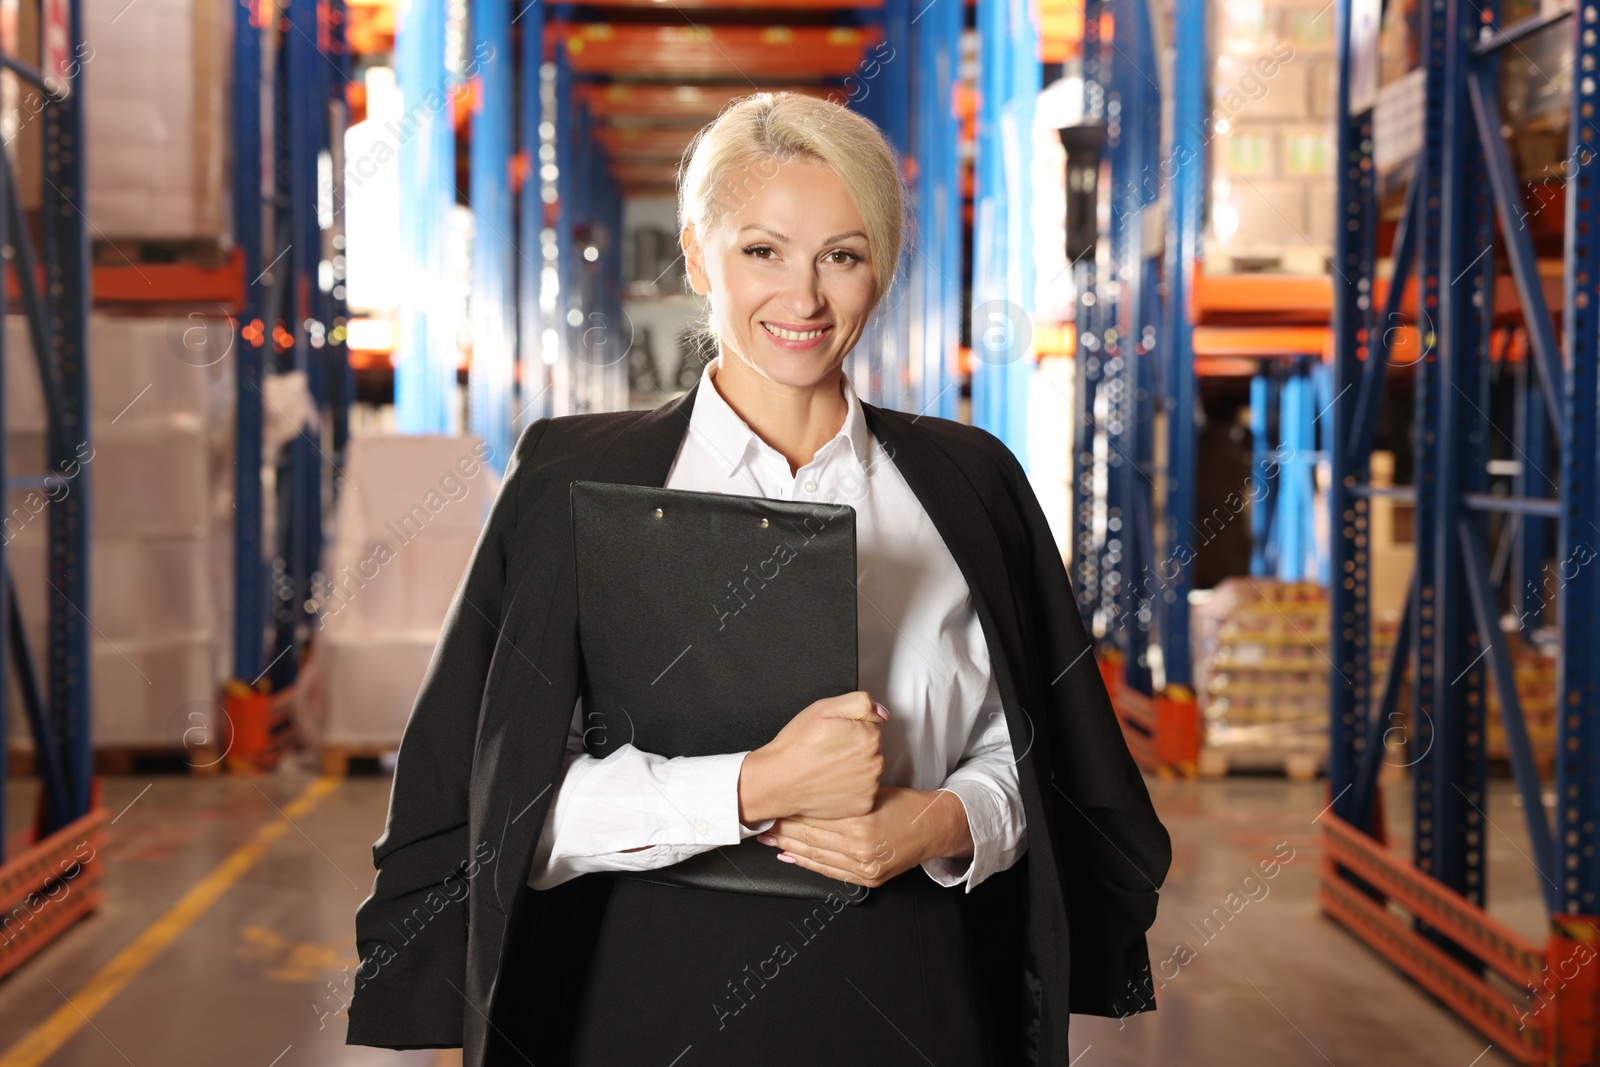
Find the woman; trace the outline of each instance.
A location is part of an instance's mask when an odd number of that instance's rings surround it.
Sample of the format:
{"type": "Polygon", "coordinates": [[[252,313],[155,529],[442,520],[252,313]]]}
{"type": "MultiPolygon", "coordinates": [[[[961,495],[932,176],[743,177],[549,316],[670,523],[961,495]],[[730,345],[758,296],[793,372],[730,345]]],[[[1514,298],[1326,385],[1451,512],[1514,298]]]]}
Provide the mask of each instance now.
{"type": "Polygon", "coordinates": [[[356,919],[360,953],[348,1041],[397,1048],[466,1046],[466,1064],[1068,1063],[1067,1014],[1144,1011],[1150,970],[1144,941],[1171,850],[1113,716],[1047,524],[1015,458],[993,435],[943,419],[894,413],[860,401],[841,368],[893,279],[901,244],[902,193],[894,154],[872,124],[838,105],[784,92],[740,100],[697,137],[681,179],[682,238],[690,282],[708,301],[718,352],[690,393],[655,410],[542,419],[523,434],[400,746],[387,831],[374,847],[379,879],[356,919]],[[668,759],[627,746],[599,761],[583,752],[566,489],[577,478],[851,504],[857,510],[860,691],[817,701],[760,750],[668,759]],[[856,902],[763,897],[606,876],[611,870],[649,871],[754,834],[795,863],[838,879],[856,902]]]}

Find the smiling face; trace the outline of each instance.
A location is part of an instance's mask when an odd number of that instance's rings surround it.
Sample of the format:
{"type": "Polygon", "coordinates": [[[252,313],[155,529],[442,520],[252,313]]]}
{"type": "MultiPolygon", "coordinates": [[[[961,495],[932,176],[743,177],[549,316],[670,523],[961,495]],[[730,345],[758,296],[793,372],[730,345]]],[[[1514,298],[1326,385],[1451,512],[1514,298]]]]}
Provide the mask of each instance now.
{"type": "Polygon", "coordinates": [[[686,225],[683,234],[687,272],[695,292],[710,296],[712,329],[719,338],[725,364],[735,359],[768,380],[805,388],[832,375],[855,345],[876,302],[875,283],[864,220],[834,170],[816,161],[759,161],[731,174],[727,185],[739,198],[704,235],[686,225]]]}

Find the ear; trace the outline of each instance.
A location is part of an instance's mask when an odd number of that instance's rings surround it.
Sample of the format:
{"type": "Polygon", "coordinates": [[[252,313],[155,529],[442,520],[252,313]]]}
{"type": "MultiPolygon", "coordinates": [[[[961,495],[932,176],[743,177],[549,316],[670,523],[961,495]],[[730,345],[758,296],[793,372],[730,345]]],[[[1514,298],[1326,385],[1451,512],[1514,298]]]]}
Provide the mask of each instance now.
{"type": "Polygon", "coordinates": [[[680,243],[684,253],[686,272],[693,290],[698,295],[707,295],[710,290],[710,284],[704,263],[704,250],[693,226],[686,223],[680,234],[680,243]]]}

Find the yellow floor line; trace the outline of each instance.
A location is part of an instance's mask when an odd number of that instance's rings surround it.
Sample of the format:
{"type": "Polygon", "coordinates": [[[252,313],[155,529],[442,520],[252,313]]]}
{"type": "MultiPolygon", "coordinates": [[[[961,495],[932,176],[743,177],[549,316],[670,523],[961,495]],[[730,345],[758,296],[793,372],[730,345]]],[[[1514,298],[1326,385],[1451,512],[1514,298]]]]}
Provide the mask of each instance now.
{"type": "Polygon", "coordinates": [[[229,855],[167,911],[105,965],[86,984],[0,1058],[0,1067],[38,1067],[84,1026],[138,974],[189,927],[259,860],[266,848],[289,830],[292,821],[309,813],[323,799],[338,788],[342,780],[340,776],[320,776],[293,801],[282,808],[282,816],[259,828],[251,840],[229,855]]]}

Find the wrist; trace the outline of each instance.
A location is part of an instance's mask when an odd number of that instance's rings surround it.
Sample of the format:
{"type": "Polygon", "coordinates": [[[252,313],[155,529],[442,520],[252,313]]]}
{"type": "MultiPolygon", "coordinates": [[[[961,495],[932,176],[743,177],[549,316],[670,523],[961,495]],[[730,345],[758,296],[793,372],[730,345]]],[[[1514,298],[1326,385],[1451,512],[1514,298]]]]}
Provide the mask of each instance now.
{"type": "Polygon", "coordinates": [[[751,826],[769,819],[776,818],[790,813],[784,803],[784,791],[777,763],[769,749],[764,746],[749,752],[741,763],[738,781],[739,819],[744,823],[751,826]]]}
{"type": "Polygon", "coordinates": [[[968,859],[973,856],[975,848],[965,803],[959,794],[947,789],[933,790],[930,797],[930,814],[939,816],[929,821],[939,831],[931,843],[928,858],[968,859]]]}

